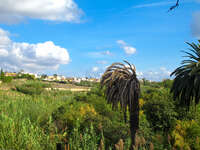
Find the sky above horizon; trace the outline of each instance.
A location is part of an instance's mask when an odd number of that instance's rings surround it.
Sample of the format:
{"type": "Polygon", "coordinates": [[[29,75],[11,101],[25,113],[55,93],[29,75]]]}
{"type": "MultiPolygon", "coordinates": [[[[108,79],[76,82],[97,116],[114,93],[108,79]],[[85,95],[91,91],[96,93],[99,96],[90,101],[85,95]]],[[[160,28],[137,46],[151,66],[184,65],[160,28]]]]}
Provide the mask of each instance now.
{"type": "Polygon", "coordinates": [[[186,50],[190,47],[184,42],[197,42],[200,37],[200,0],[180,0],[179,7],[168,13],[169,8],[176,3],[176,0],[130,0],[126,1],[118,0],[103,0],[99,1],[95,0],[33,0],[0,0],[0,67],[7,71],[18,71],[22,69],[28,72],[51,75],[56,73],[60,75],[82,77],[98,77],[105,71],[106,67],[110,65],[114,62],[120,62],[127,60],[136,66],[138,77],[156,81],[168,78],[171,72],[180,65],[183,55],[182,50],[186,50]]]}

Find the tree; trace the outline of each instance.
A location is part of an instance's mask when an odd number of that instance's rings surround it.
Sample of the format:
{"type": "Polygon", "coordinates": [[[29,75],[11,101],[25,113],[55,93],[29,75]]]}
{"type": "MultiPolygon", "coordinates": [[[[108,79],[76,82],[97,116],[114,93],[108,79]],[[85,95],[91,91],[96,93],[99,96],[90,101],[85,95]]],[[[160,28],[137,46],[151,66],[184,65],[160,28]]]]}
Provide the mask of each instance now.
{"type": "Polygon", "coordinates": [[[53,74],[54,78],[57,78],[58,75],[57,74],[53,74]]]}
{"type": "Polygon", "coordinates": [[[140,85],[139,81],[137,78],[136,73],[135,66],[126,61],[123,61],[127,64],[119,63],[113,63],[111,66],[110,65],[102,76],[101,81],[101,87],[105,86],[105,92],[106,98],[108,103],[112,104],[113,109],[114,108],[118,108],[118,107],[120,103],[120,108],[123,110],[125,119],[126,119],[127,108],[130,114],[130,121],[131,141],[132,139],[131,146],[131,150],[133,145],[135,145],[135,137],[136,133],[139,128],[139,105],[140,85]]]}
{"type": "Polygon", "coordinates": [[[43,79],[47,78],[47,75],[46,74],[42,74],[41,77],[43,79]]]}
{"type": "Polygon", "coordinates": [[[188,60],[183,60],[180,67],[179,67],[173,72],[172,72],[171,76],[174,75],[175,77],[171,90],[171,91],[173,94],[174,99],[178,99],[180,100],[180,104],[187,107],[189,111],[189,108],[193,101],[196,104],[198,104],[200,99],[200,41],[199,39],[199,44],[191,43],[186,43],[192,48],[188,49],[191,51],[189,52],[183,51],[188,55],[184,56],[188,58],[188,60]]]}
{"type": "Polygon", "coordinates": [[[4,69],[1,69],[0,74],[0,80],[3,80],[5,76],[5,74],[3,70],[4,69]]]}

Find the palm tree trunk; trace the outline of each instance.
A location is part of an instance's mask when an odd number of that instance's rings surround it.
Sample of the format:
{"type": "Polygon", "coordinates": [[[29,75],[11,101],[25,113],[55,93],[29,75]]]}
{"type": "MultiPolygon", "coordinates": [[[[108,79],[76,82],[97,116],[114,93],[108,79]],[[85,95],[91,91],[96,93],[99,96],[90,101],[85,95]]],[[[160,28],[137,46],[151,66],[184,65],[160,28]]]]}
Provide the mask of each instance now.
{"type": "Polygon", "coordinates": [[[136,99],[135,100],[131,102],[135,103],[131,105],[133,106],[130,106],[129,110],[130,114],[130,124],[131,140],[131,145],[130,149],[133,150],[133,145],[134,147],[136,143],[137,145],[136,141],[136,137],[135,139],[136,135],[137,130],[138,132],[139,126],[139,101],[140,100],[136,99]]]}

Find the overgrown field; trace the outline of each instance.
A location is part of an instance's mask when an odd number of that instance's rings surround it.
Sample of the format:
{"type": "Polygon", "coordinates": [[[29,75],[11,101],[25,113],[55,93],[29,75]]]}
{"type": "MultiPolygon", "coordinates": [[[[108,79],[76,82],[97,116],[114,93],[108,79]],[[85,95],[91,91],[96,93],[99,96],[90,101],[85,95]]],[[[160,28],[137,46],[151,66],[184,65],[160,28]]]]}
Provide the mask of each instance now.
{"type": "MultiPolygon", "coordinates": [[[[111,106],[107,104],[102,90],[97,85],[93,86],[92,90],[86,93],[84,92],[80,93],[67,91],[52,90],[48,91],[44,89],[52,84],[45,84],[38,81],[30,80],[32,81],[14,81],[6,84],[2,83],[0,89],[0,149],[25,150],[56,150],[56,143],[61,143],[64,148],[64,143],[68,143],[71,150],[93,150],[97,149],[101,150],[106,149],[129,150],[130,138],[129,123],[124,121],[122,110],[112,110],[111,106]]],[[[184,107],[180,107],[178,102],[174,102],[170,93],[170,88],[173,81],[166,80],[162,82],[152,83],[144,80],[141,84],[142,88],[140,100],[140,130],[137,135],[136,149],[140,149],[171,150],[171,149],[196,150],[200,149],[200,106],[192,106],[188,113],[184,107]]]]}

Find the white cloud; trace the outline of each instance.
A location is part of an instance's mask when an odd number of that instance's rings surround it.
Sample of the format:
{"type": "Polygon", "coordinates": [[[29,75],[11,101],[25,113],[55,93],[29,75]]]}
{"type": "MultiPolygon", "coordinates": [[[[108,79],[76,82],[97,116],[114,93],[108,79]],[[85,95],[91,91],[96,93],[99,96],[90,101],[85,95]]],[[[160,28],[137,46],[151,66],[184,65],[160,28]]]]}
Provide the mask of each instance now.
{"type": "Polygon", "coordinates": [[[65,64],[69,63],[70,59],[67,49],[56,46],[52,41],[48,41],[43,43],[32,44],[26,43],[19,43],[11,41],[9,37],[9,33],[1,29],[0,30],[0,39],[5,39],[0,44],[0,58],[1,62],[0,67],[6,69],[13,71],[17,71],[21,69],[25,69],[23,70],[28,71],[34,72],[47,70],[58,69],[59,65],[61,64],[65,64]]]}
{"type": "Polygon", "coordinates": [[[135,53],[136,51],[137,50],[133,47],[127,46],[122,47],[124,48],[125,53],[130,55],[135,53]]]}
{"type": "Polygon", "coordinates": [[[126,45],[126,43],[122,40],[118,40],[117,43],[121,45],[126,45]]]}
{"type": "Polygon", "coordinates": [[[126,54],[131,55],[136,53],[136,48],[133,47],[128,45],[125,41],[121,40],[118,40],[117,42],[120,46],[125,52],[126,54]]]}
{"type": "Polygon", "coordinates": [[[167,78],[170,78],[171,71],[167,70],[165,67],[162,67],[157,70],[143,71],[143,72],[141,71],[137,72],[137,74],[138,78],[142,79],[143,78],[153,81],[160,81],[167,78]]]}
{"type": "Polygon", "coordinates": [[[193,21],[191,25],[191,27],[192,35],[197,38],[200,38],[200,11],[196,12],[193,14],[193,21]]]}
{"type": "Polygon", "coordinates": [[[99,68],[98,67],[94,67],[93,66],[92,71],[95,72],[99,71],[99,68]]]}
{"type": "Polygon", "coordinates": [[[0,58],[1,56],[4,57],[8,56],[8,51],[4,49],[0,49],[0,58]]]}
{"type": "Polygon", "coordinates": [[[0,22],[3,23],[15,23],[23,20],[26,18],[39,19],[53,21],[66,21],[68,22],[79,21],[80,17],[83,12],[79,9],[76,3],[72,0],[0,0],[0,22]]]}
{"type": "Polygon", "coordinates": [[[9,37],[9,33],[8,32],[3,30],[0,28],[0,48],[3,48],[11,42],[10,38],[9,37]]]}

